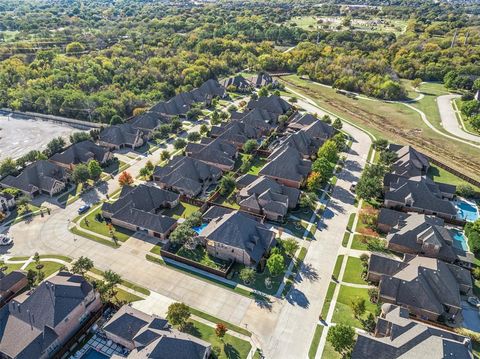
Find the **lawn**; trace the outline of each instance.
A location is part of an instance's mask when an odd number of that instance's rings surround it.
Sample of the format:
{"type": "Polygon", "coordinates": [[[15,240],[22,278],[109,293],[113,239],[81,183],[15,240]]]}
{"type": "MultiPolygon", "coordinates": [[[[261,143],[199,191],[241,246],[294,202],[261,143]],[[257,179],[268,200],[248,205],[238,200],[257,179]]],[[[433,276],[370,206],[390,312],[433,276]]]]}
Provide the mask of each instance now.
{"type": "MultiPolygon", "coordinates": [[[[63,265],[57,262],[41,261],[40,264],[44,266],[41,270],[45,273],[45,278],[57,272],[63,265]]],[[[37,271],[36,267],[37,265],[34,261],[27,266],[25,270],[28,271],[28,270],[32,270],[37,271]]]]}
{"type": "Polygon", "coordinates": [[[13,271],[16,270],[20,270],[23,265],[23,263],[7,264],[3,262],[0,262],[0,268],[7,267],[5,271],[3,271],[4,274],[8,274],[13,271]]]}
{"type": "Polygon", "coordinates": [[[334,293],[335,289],[337,285],[335,282],[331,281],[328,288],[327,292],[322,309],[321,314],[322,318],[326,319],[331,303],[334,293]]]}
{"type": "Polygon", "coordinates": [[[351,213],[349,217],[348,223],[347,226],[347,230],[351,232],[353,228],[352,229],[356,214],[355,213],[351,213]]]}
{"type": "Polygon", "coordinates": [[[308,354],[309,359],[311,359],[315,358],[315,357],[318,347],[323,330],[324,327],[320,325],[317,325],[315,329],[314,336],[311,343],[308,354]]]}
{"type": "Polygon", "coordinates": [[[353,240],[351,248],[358,250],[365,250],[378,252],[382,252],[386,251],[386,240],[376,237],[365,236],[360,234],[355,234],[353,240]]]}
{"type": "Polygon", "coordinates": [[[83,186],[83,182],[78,184],[73,186],[75,187],[71,189],[61,195],[57,198],[58,202],[70,204],[75,200],[73,199],[77,199],[82,190],[83,186]]]}
{"type": "Polygon", "coordinates": [[[367,284],[365,280],[361,277],[363,269],[362,263],[360,259],[356,257],[348,257],[344,275],[343,276],[342,281],[344,282],[358,284],[367,284]]]}
{"type": "Polygon", "coordinates": [[[123,302],[130,303],[137,301],[143,300],[143,298],[131,293],[119,288],[116,288],[116,292],[117,292],[116,296],[113,301],[119,304],[123,302]]]}
{"type": "MultiPolygon", "coordinates": [[[[99,207],[89,212],[87,216],[82,219],[80,223],[80,227],[87,230],[94,232],[107,237],[111,237],[110,229],[106,221],[100,222],[96,219],[96,215],[101,213],[101,205],[99,207]]],[[[117,240],[124,242],[134,234],[134,232],[117,226],[113,226],[114,234],[117,240]]]]}
{"type": "Polygon", "coordinates": [[[352,299],[359,297],[365,299],[366,307],[366,311],[362,317],[364,320],[368,315],[370,313],[375,314],[376,310],[376,305],[370,302],[368,293],[368,289],[350,287],[342,285],[340,289],[339,295],[337,301],[332,320],[335,323],[339,323],[353,326],[357,328],[363,328],[361,323],[358,319],[354,318],[353,312],[351,307],[351,303],[352,299]]]}
{"type": "Polygon", "coordinates": [[[72,262],[72,258],[68,257],[68,256],[53,254],[48,254],[44,255],[40,255],[41,260],[42,259],[46,259],[50,258],[62,260],[67,262],[70,263],[72,262]]]}
{"type": "Polygon", "coordinates": [[[217,203],[221,205],[235,209],[239,209],[241,207],[237,204],[236,199],[236,188],[233,188],[231,192],[229,194],[225,195],[220,195],[215,201],[215,203],[217,203]]]}
{"type": "Polygon", "coordinates": [[[333,274],[332,274],[334,278],[338,278],[341,268],[344,256],[343,255],[339,255],[337,258],[334,268],[333,274]]]}
{"type": "Polygon", "coordinates": [[[125,162],[122,161],[117,159],[117,160],[112,161],[112,163],[107,166],[103,168],[103,172],[107,174],[113,174],[118,173],[119,170],[124,170],[129,167],[128,166],[125,162]]]}
{"type": "Polygon", "coordinates": [[[80,230],[76,227],[74,227],[70,229],[71,232],[75,234],[83,237],[97,242],[114,248],[118,248],[120,246],[112,240],[108,240],[91,234],[80,230]]]}
{"type": "Polygon", "coordinates": [[[347,247],[348,243],[351,233],[349,232],[345,232],[342,240],[342,245],[343,247],[347,247]]]}
{"type": "Polygon", "coordinates": [[[222,340],[216,336],[215,329],[209,326],[191,319],[189,321],[192,325],[187,332],[188,333],[194,336],[210,343],[212,347],[217,347],[222,350],[218,358],[221,359],[243,359],[247,357],[252,345],[248,342],[233,336],[227,333],[222,340]]]}
{"type": "MultiPolygon", "coordinates": [[[[299,238],[303,238],[303,236],[309,224],[309,223],[300,220],[296,220],[296,219],[289,217],[291,218],[288,218],[287,222],[282,224],[281,226],[286,230],[284,231],[294,236],[299,238]]],[[[311,234],[307,234],[308,237],[311,234]]]]}
{"type": "Polygon", "coordinates": [[[412,103],[413,106],[424,112],[427,117],[432,124],[440,129],[441,129],[441,119],[436,100],[437,97],[448,93],[443,84],[439,83],[433,83],[422,83],[419,87],[420,92],[425,96],[418,101],[412,103]]]}
{"type": "Polygon", "coordinates": [[[334,350],[330,342],[327,340],[324,347],[324,350],[321,357],[323,359],[341,359],[342,357],[339,353],[334,350]]]}
{"type": "Polygon", "coordinates": [[[428,177],[437,182],[449,184],[457,186],[460,185],[469,185],[473,187],[476,191],[480,191],[480,188],[470,184],[459,177],[446,170],[435,165],[431,163],[427,175],[428,177]]]}
{"type": "Polygon", "coordinates": [[[160,251],[162,248],[163,247],[159,244],[157,244],[149,251],[154,254],[160,255],[160,251]]]}
{"type": "Polygon", "coordinates": [[[183,246],[175,253],[178,255],[184,257],[206,266],[215,269],[222,269],[222,267],[226,267],[229,263],[218,261],[220,260],[215,259],[209,255],[203,246],[199,245],[193,250],[188,249],[183,246]]]}
{"type": "Polygon", "coordinates": [[[196,316],[204,319],[213,323],[222,323],[230,330],[247,336],[251,336],[253,334],[252,333],[245,329],[236,325],[226,322],[220,319],[209,314],[203,312],[191,307],[189,307],[191,313],[196,316]]]}
{"type": "Polygon", "coordinates": [[[259,157],[255,157],[253,161],[252,165],[247,173],[250,174],[254,175],[258,175],[261,168],[267,163],[267,159],[265,158],[259,157]]]}
{"type": "MultiPolygon", "coordinates": [[[[310,221],[314,212],[310,207],[305,207],[307,208],[301,208],[294,210],[290,212],[291,214],[292,215],[298,218],[302,219],[306,221],[310,221]]],[[[320,218],[319,214],[314,217],[314,222],[318,221],[320,218]]]]}
{"type": "Polygon", "coordinates": [[[176,207],[162,211],[163,215],[171,217],[175,219],[184,218],[186,218],[190,216],[193,212],[198,211],[200,207],[195,206],[187,203],[185,202],[180,202],[176,207]]]}

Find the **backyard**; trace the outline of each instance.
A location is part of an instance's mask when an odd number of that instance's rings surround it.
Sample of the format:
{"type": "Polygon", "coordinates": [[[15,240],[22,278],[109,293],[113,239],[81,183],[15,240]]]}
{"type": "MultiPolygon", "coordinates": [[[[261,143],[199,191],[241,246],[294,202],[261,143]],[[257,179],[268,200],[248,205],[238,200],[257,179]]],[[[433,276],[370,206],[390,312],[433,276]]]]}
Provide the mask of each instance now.
{"type": "Polygon", "coordinates": [[[249,170],[247,173],[250,174],[254,175],[258,175],[262,167],[267,163],[267,159],[265,158],[259,157],[255,157],[249,170]]]}
{"type": "Polygon", "coordinates": [[[166,209],[162,211],[163,215],[171,217],[175,219],[183,218],[187,218],[188,217],[193,213],[199,210],[201,208],[194,205],[186,203],[187,202],[181,202],[175,207],[170,209],[166,209]]]}

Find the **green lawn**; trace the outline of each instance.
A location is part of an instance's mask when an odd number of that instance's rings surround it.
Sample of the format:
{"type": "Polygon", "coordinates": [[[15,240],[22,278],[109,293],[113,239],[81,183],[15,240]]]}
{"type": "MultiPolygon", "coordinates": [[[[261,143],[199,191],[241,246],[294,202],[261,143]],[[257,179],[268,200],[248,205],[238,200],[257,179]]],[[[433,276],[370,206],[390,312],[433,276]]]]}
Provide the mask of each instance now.
{"type": "MultiPolygon", "coordinates": [[[[110,229],[106,221],[100,222],[97,221],[96,216],[97,214],[101,214],[101,205],[99,207],[89,212],[87,216],[82,219],[80,223],[80,227],[87,230],[94,232],[107,237],[111,237],[110,229]],[[87,226],[86,220],[88,220],[88,224],[87,226]]],[[[134,234],[134,232],[117,226],[113,226],[115,236],[119,241],[124,242],[134,234]]]]}
{"type": "Polygon", "coordinates": [[[252,333],[245,329],[236,325],[226,322],[218,318],[201,311],[198,310],[194,308],[190,307],[190,311],[192,314],[209,321],[213,323],[222,323],[230,330],[247,336],[251,336],[253,334],[252,333]]]}
{"type": "Polygon", "coordinates": [[[183,246],[175,253],[178,255],[184,257],[214,269],[222,269],[222,267],[226,267],[229,263],[218,261],[220,260],[215,259],[209,255],[203,246],[199,245],[193,250],[188,249],[183,246]]]}
{"type": "Polygon", "coordinates": [[[337,302],[332,320],[335,323],[340,323],[353,326],[357,328],[362,328],[362,324],[358,319],[354,318],[353,312],[351,307],[351,303],[352,299],[359,297],[365,299],[366,307],[366,311],[362,317],[364,320],[368,315],[370,313],[375,314],[376,310],[376,305],[370,302],[368,293],[368,289],[350,287],[342,285],[340,289],[339,295],[337,299],[337,302]]]}
{"type": "Polygon", "coordinates": [[[366,250],[371,251],[382,252],[386,251],[386,240],[377,237],[363,236],[365,235],[355,234],[353,240],[351,248],[358,250],[366,250]]]}
{"type": "Polygon", "coordinates": [[[349,232],[345,232],[342,240],[342,245],[343,247],[347,247],[350,236],[351,233],[349,232]]]}
{"type": "Polygon", "coordinates": [[[149,251],[154,254],[160,255],[160,251],[162,247],[160,246],[162,245],[158,244],[153,247],[151,247],[153,248],[149,251]]]}
{"type": "Polygon", "coordinates": [[[241,207],[237,204],[236,199],[236,190],[234,187],[231,192],[227,195],[220,195],[215,201],[215,203],[217,203],[221,205],[235,209],[239,209],[241,207]]]}
{"type": "Polygon", "coordinates": [[[83,237],[97,242],[114,248],[118,248],[120,246],[117,244],[112,240],[108,240],[91,234],[78,229],[77,227],[74,227],[70,229],[71,232],[75,234],[83,237]]]}
{"type": "Polygon", "coordinates": [[[347,226],[347,230],[351,232],[353,228],[352,229],[356,214],[355,213],[351,213],[349,217],[348,223],[347,226]]]}
{"type": "Polygon", "coordinates": [[[262,167],[267,163],[267,159],[265,158],[259,157],[255,157],[253,161],[252,165],[247,173],[250,174],[254,175],[258,175],[259,172],[262,167]]]}
{"type": "MultiPolygon", "coordinates": [[[[62,266],[62,264],[56,262],[42,261],[41,260],[40,264],[43,265],[42,271],[45,273],[45,277],[47,277],[57,272],[62,266]]],[[[26,267],[25,271],[32,270],[37,270],[36,268],[36,264],[37,263],[33,262],[26,267]]]]}
{"type": "Polygon", "coordinates": [[[2,273],[7,274],[15,270],[20,270],[23,265],[23,263],[7,264],[3,262],[0,262],[0,266],[1,268],[6,267],[8,268],[2,273]]]}
{"type": "Polygon", "coordinates": [[[103,172],[107,174],[114,174],[118,172],[120,171],[118,170],[124,170],[128,168],[128,165],[124,162],[120,160],[115,160],[117,161],[112,161],[112,163],[106,167],[103,168],[103,172]]]}
{"type": "MultiPolygon", "coordinates": [[[[291,234],[296,237],[301,238],[303,238],[303,236],[309,224],[308,222],[300,221],[302,220],[297,220],[292,218],[288,218],[287,222],[281,225],[285,230],[286,232],[291,234]]],[[[311,234],[307,234],[308,237],[311,234]]]]}
{"type": "Polygon", "coordinates": [[[46,259],[51,258],[62,260],[67,262],[70,263],[72,262],[72,258],[71,258],[67,256],[55,254],[48,254],[44,255],[40,255],[41,260],[42,259],[46,259]]]}
{"type": "Polygon", "coordinates": [[[324,327],[320,325],[317,325],[315,329],[314,336],[311,343],[308,354],[309,359],[314,359],[317,351],[320,340],[323,330],[324,327]]]}
{"type": "Polygon", "coordinates": [[[114,302],[116,302],[119,304],[123,302],[131,303],[137,301],[143,300],[143,298],[131,293],[119,288],[116,288],[116,298],[114,298],[114,302]]]}
{"type": "MultiPolygon", "coordinates": [[[[314,212],[310,207],[306,207],[308,208],[301,208],[294,210],[290,212],[291,214],[292,215],[298,218],[302,219],[306,221],[310,221],[314,212]]],[[[314,220],[315,222],[319,220],[320,218],[321,217],[317,214],[314,218],[314,220]]]]}
{"type": "Polygon", "coordinates": [[[341,268],[343,260],[344,255],[339,255],[337,258],[334,269],[333,274],[333,275],[337,280],[341,269],[341,268]]]}
{"type": "Polygon", "coordinates": [[[189,204],[185,202],[180,202],[176,207],[171,209],[167,209],[163,211],[162,212],[163,215],[171,217],[175,219],[183,218],[187,218],[188,217],[194,212],[200,209],[199,208],[199,207],[189,204]]]}
{"type": "Polygon", "coordinates": [[[218,358],[221,359],[246,359],[251,348],[251,343],[230,335],[227,333],[222,340],[216,336],[215,329],[209,326],[191,319],[189,321],[193,326],[186,332],[210,343],[212,347],[217,347],[221,349],[221,352],[218,358]]]}
{"type": "Polygon", "coordinates": [[[328,288],[327,292],[322,309],[321,314],[322,318],[326,319],[331,303],[334,293],[335,289],[337,285],[335,282],[331,281],[328,288]]]}
{"type": "Polygon", "coordinates": [[[430,122],[436,127],[441,128],[441,119],[436,100],[437,97],[448,93],[443,84],[439,83],[424,83],[419,86],[420,91],[424,96],[422,99],[416,102],[412,103],[412,107],[413,106],[424,112],[430,122]]]}
{"type": "Polygon", "coordinates": [[[325,344],[324,350],[321,357],[323,359],[341,359],[342,357],[339,353],[334,350],[330,342],[327,340],[325,344]]]}
{"type": "Polygon", "coordinates": [[[361,276],[363,268],[362,263],[360,259],[356,257],[348,257],[344,275],[342,279],[343,282],[358,284],[367,284],[366,282],[361,276]]]}
{"type": "Polygon", "coordinates": [[[73,199],[78,199],[78,197],[83,187],[83,183],[81,183],[73,186],[75,187],[66,192],[61,195],[57,198],[58,202],[70,204],[75,200],[73,199]]]}
{"type": "Polygon", "coordinates": [[[437,182],[449,184],[457,186],[460,185],[469,185],[473,187],[476,191],[480,191],[480,188],[470,184],[459,177],[431,163],[427,175],[428,177],[437,182]]]}

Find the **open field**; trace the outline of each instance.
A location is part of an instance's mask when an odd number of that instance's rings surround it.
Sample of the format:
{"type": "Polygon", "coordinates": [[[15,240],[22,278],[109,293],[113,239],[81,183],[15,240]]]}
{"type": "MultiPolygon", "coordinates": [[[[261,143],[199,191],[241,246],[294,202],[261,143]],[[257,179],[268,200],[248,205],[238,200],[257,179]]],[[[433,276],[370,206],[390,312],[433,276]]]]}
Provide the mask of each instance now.
{"type": "Polygon", "coordinates": [[[361,98],[353,99],[337,93],[335,90],[307,80],[302,79],[295,75],[282,77],[282,81],[290,88],[315,100],[318,105],[353,122],[357,125],[368,130],[375,136],[385,138],[396,143],[413,145],[426,154],[476,179],[480,179],[480,149],[471,146],[466,144],[454,141],[435,132],[426,125],[415,111],[399,103],[390,103],[361,98]]]}

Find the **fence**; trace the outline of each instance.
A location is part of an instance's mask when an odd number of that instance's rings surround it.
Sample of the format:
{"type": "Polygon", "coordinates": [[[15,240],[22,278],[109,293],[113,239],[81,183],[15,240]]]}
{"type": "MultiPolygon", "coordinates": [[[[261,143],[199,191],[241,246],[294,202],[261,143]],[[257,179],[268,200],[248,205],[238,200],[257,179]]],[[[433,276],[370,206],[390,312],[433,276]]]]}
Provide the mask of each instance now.
{"type": "Polygon", "coordinates": [[[478,181],[464,174],[437,160],[431,157],[425,155],[429,160],[430,162],[439,167],[457,176],[467,182],[475,186],[480,187],[480,181],[478,181]]]}

